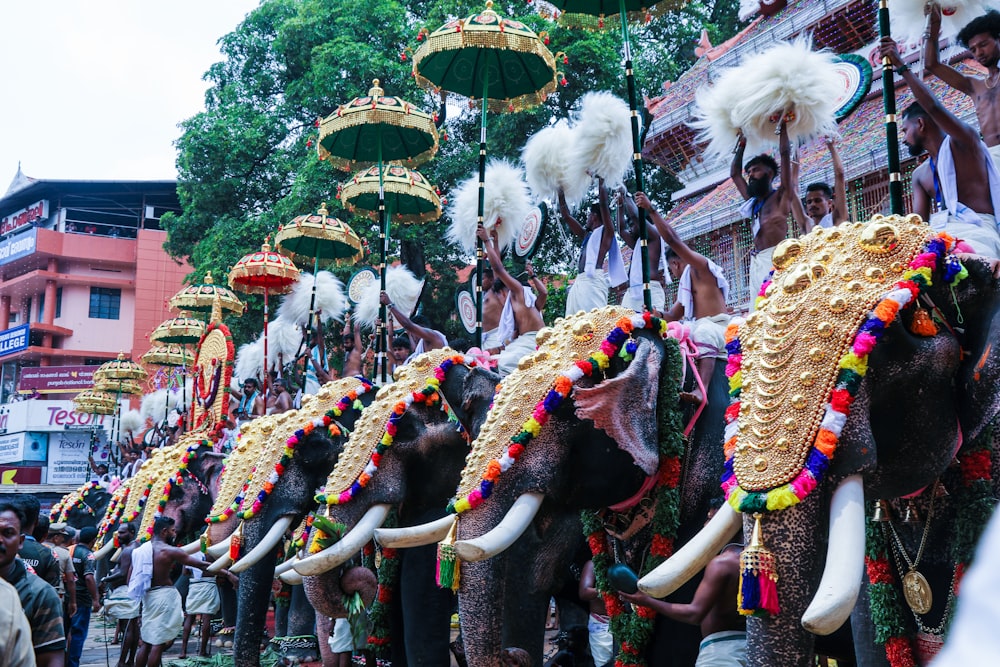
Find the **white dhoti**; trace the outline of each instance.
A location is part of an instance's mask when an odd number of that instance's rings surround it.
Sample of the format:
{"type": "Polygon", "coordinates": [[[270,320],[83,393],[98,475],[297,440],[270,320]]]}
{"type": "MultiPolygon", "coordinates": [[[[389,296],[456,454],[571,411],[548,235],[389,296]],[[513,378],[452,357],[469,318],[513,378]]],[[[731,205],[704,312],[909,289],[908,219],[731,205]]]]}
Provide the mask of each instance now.
{"type": "Polygon", "coordinates": [[[728,357],[725,346],[725,332],[731,320],[731,316],[725,312],[713,316],[698,318],[691,324],[690,331],[691,339],[697,347],[699,357],[724,359],[728,357]]]}
{"type": "Polygon", "coordinates": [[[536,339],[537,331],[524,333],[505,347],[498,360],[498,371],[501,377],[504,377],[517,369],[518,362],[525,356],[533,352],[537,349],[536,339]]]}
{"type": "Polygon", "coordinates": [[[744,667],[748,664],[746,654],[746,632],[738,631],[723,631],[708,635],[701,642],[695,667],[744,667]]]}
{"type": "Polygon", "coordinates": [[[148,590],[143,598],[142,619],[140,634],[143,641],[152,645],[161,645],[172,641],[177,638],[182,628],[184,619],[181,596],[177,589],[171,586],[160,586],[148,590]]]}
{"type": "Polygon", "coordinates": [[[213,577],[191,580],[186,601],[186,613],[191,615],[200,614],[215,615],[220,609],[221,603],[217,585],[213,577]]]}
{"type": "Polygon", "coordinates": [[[588,276],[584,273],[578,274],[567,293],[566,308],[566,316],[575,315],[578,311],[589,311],[595,308],[602,308],[608,304],[608,292],[610,288],[610,282],[607,275],[603,272],[597,272],[592,276],[588,276]]]}
{"type": "Polygon", "coordinates": [[[749,310],[752,312],[755,308],[755,303],[761,286],[767,278],[773,267],[772,259],[774,250],[773,246],[757,253],[751,257],[749,273],[749,285],[750,295],[749,310]]]}
{"type": "Polygon", "coordinates": [[[1000,144],[988,147],[989,153],[994,163],[1000,171],[1000,144]]]}
{"type": "MultiPolygon", "coordinates": [[[[642,286],[634,286],[627,291],[623,297],[621,303],[623,307],[630,308],[640,313],[645,310],[642,286]]],[[[662,313],[665,306],[665,293],[662,285],[656,281],[650,281],[651,300],[653,309],[662,313]]]]}
{"type": "Polygon", "coordinates": [[[981,225],[972,224],[960,221],[953,216],[949,217],[944,229],[947,233],[960,240],[965,242],[974,249],[975,253],[994,258],[1000,258],[1000,236],[994,216],[980,213],[981,225]]]}
{"type": "Polygon", "coordinates": [[[126,620],[138,618],[140,614],[140,606],[139,602],[129,597],[127,585],[123,585],[114,589],[104,601],[104,607],[107,614],[112,617],[118,620],[126,620]]]}
{"type": "Polygon", "coordinates": [[[332,652],[336,654],[353,652],[353,641],[350,623],[347,618],[338,618],[334,620],[334,627],[333,632],[328,639],[328,643],[332,652]]]}
{"type": "Polygon", "coordinates": [[[488,331],[482,333],[482,344],[481,349],[486,350],[494,348],[500,348],[503,343],[500,327],[496,327],[488,331]]]}
{"type": "Polygon", "coordinates": [[[589,643],[591,652],[594,663],[597,667],[601,667],[610,661],[613,656],[613,647],[614,639],[610,631],[610,624],[607,617],[602,617],[591,614],[588,619],[589,643]]]}

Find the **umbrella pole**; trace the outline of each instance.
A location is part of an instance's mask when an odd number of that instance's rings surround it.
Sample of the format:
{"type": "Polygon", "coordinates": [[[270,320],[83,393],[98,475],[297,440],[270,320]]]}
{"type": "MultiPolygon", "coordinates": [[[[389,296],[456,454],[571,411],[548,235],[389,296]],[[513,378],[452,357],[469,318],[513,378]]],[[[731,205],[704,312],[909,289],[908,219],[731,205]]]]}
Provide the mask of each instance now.
{"type": "MultiPolygon", "coordinates": [[[[488,67],[484,66],[484,88],[482,100],[479,157],[479,176],[477,226],[481,228],[484,224],[485,190],[486,148],[487,118],[489,85],[488,74],[488,67]]],[[[483,306],[482,285],[484,269],[484,248],[483,241],[477,235],[476,244],[476,324],[475,343],[476,347],[482,348],[482,312],[483,306]]]]}
{"type": "MultiPolygon", "coordinates": [[[[636,90],[626,11],[625,0],[619,0],[621,25],[626,77],[629,101],[633,146],[633,161],[637,191],[644,191],[639,125],[636,90]]],[[[638,214],[639,239],[638,248],[640,252],[643,286],[643,298],[646,311],[652,311],[652,307],[650,283],[650,271],[648,251],[648,239],[645,210],[639,207],[638,214]]]]}
{"type": "MultiPolygon", "coordinates": [[[[308,321],[305,333],[305,342],[306,358],[304,370],[301,383],[302,394],[305,395],[309,363],[316,364],[312,357],[312,338],[314,330],[313,325],[313,319],[316,312],[316,303],[317,281],[319,261],[319,254],[318,251],[314,260],[313,275],[313,283],[312,287],[308,321]]],[[[325,346],[321,345],[321,353],[325,352],[325,346]]],[[[317,318],[317,329],[318,327],[318,316],[317,318]]],[[[317,380],[318,378],[318,368],[317,370],[317,380]]]]}
{"type": "MultiPolygon", "coordinates": [[[[888,156],[888,168],[890,207],[891,213],[895,215],[903,215],[903,199],[898,140],[894,76],[894,68],[887,56],[883,61],[883,101],[885,116],[886,141],[888,156]]],[[[888,4],[888,0],[879,0],[879,26],[880,38],[890,36],[890,18],[888,4]]]]}
{"type": "Polygon", "coordinates": [[[264,351],[263,362],[263,391],[265,395],[269,386],[268,361],[268,333],[269,311],[268,291],[265,289],[263,295],[264,300],[263,317],[264,322],[263,337],[263,347],[264,351]]]}
{"type": "MultiPolygon", "coordinates": [[[[385,211],[384,182],[382,152],[381,132],[377,132],[377,166],[379,182],[378,198],[378,216],[380,247],[380,289],[383,293],[386,289],[386,271],[388,235],[388,223],[385,211]]],[[[380,379],[382,384],[387,383],[388,367],[387,351],[388,347],[388,334],[387,329],[388,321],[387,307],[380,301],[379,322],[379,347],[380,379]]]]}

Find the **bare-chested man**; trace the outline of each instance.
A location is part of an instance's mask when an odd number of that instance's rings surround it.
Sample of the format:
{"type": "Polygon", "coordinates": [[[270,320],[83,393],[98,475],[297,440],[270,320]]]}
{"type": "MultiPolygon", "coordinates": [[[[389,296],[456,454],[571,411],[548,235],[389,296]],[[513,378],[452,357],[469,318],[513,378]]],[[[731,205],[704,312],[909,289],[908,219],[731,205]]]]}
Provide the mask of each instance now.
{"type": "MultiPolygon", "coordinates": [[[[641,256],[637,251],[640,247],[639,241],[638,212],[639,208],[623,186],[619,192],[621,204],[619,210],[619,227],[622,238],[633,251],[628,273],[628,289],[621,302],[622,306],[641,312],[645,310],[641,264],[641,256]]],[[[664,270],[662,259],[663,244],[656,226],[650,223],[647,218],[647,250],[652,307],[655,314],[662,313],[665,308],[665,293],[663,288],[664,270]]]]}
{"type": "Polygon", "coordinates": [[[982,137],[995,160],[1000,158],[1000,65],[1000,13],[992,11],[971,21],[957,35],[958,42],[969,49],[978,63],[987,68],[987,76],[983,78],[966,75],[939,60],[939,39],[941,23],[941,6],[935,2],[929,2],[924,10],[928,15],[928,31],[925,35],[924,54],[926,69],[951,87],[971,97],[975,107],[982,137]]]}
{"type": "Polygon", "coordinates": [[[132,667],[135,661],[139,635],[138,621],[140,614],[139,602],[129,597],[127,585],[132,565],[132,554],[138,545],[136,538],[136,529],[134,524],[127,522],[119,525],[115,536],[121,551],[116,565],[104,579],[110,591],[104,602],[106,614],[117,619],[116,637],[121,632],[122,639],[118,667],[132,667]]]}
{"type": "Polygon", "coordinates": [[[349,315],[342,334],[342,343],[345,353],[345,357],[343,367],[343,377],[349,377],[362,375],[362,350],[363,346],[359,326],[355,323],[351,323],[349,315]]]}
{"type": "Polygon", "coordinates": [[[606,665],[613,658],[614,640],[610,630],[610,618],[607,612],[603,597],[596,588],[596,575],[593,560],[588,560],[582,568],[578,590],[580,600],[588,604],[589,615],[587,628],[589,635],[590,650],[595,665],[600,666],[606,665]]]}
{"type": "Polygon", "coordinates": [[[592,204],[588,216],[586,229],[572,216],[563,193],[559,193],[560,214],[571,232],[581,240],[581,251],[578,263],[578,273],[567,294],[566,315],[572,315],[580,311],[586,311],[607,305],[609,288],[623,284],[627,279],[611,219],[607,189],[602,179],[599,183],[599,203],[592,204]],[[604,259],[608,259],[608,272],[603,271],[604,259]]]}
{"type": "Polygon", "coordinates": [[[759,289],[773,267],[771,260],[774,248],[786,238],[788,230],[788,218],[791,212],[793,198],[797,196],[791,186],[790,145],[786,125],[781,123],[779,133],[780,173],[781,186],[773,190],[773,181],[779,174],[779,166],[771,156],[762,154],[750,159],[741,170],[746,141],[744,137],[740,139],[731,166],[731,177],[741,196],[746,200],[740,210],[742,217],[751,220],[754,249],[751,256],[749,284],[750,292],[750,307],[753,311],[759,289]]]}
{"type": "Polygon", "coordinates": [[[498,355],[505,342],[501,333],[499,325],[507,294],[502,282],[496,281],[494,271],[490,268],[484,268],[482,284],[482,350],[491,355],[498,355]]]}
{"type": "Polygon", "coordinates": [[[633,594],[619,593],[620,597],[630,602],[648,607],[665,616],[679,622],[700,626],[703,638],[700,647],[696,667],[703,665],[746,665],[746,641],[745,618],[737,612],[737,596],[739,584],[741,544],[730,544],[706,566],[704,576],[689,604],[672,603],[656,599],[640,592],[633,594]]]}
{"type": "Polygon", "coordinates": [[[436,349],[440,349],[448,345],[447,339],[443,333],[428,326],[426,320],[418,315],[409,317],[394,304],[387,293],[383,291],[380,295],[380,303],[387,307],[387,314],[404,329],[410,340],[412,355],[416,355],[436,349]]]}
{"type": "MultiPolygon", "coordinates": [[[[151,569],[148,562],[142,566],[136,557],[133,563],[133,571],[130,580],[130,591],[133,587],[131,578],[149,576],[148,588],[143,598],[141,634],[142,644],[136,658],[136,667],[160,667],[163,652],[174,642],[183,627],[183,610],[180,594],[174,586],[170,574],[176,563],[204,570],[210,563],[195,558],[173,544],[177,534],[171,517],[161,517],[154,520],[153,537],[147,549],[151,550],[151,569]]],[[[229,577],[235,584],[236,578],[225,569],[219,575],[229,577]]]]}
{"type": "MultiPolygon", "coordinates": [[[[648,211],[649,217],[665,241],[668,247],[666,260],[671,276],[678,281],[676,301],[664,315],[664,319],[671,321],[683,320],[691,323],[691,337],[698,349],[697,369],[704,387],[708,387],[715,371],[716,359],[726,360],[725,331],[731,319],[727,307],[729,285],[722,268],[689,247],[675,230],[652,205],[647,196],[641,192],[636,192],[635,197],[636,204],[648,211]]],[[[682,398],[698,404],[708,399],[697,387],[690,392],[682,392],[682,398]]]]}
{"type": "Polygon", "coordinates": [[[268,394],[266,415],[279,414],[290,411],[293,408],[291,395],[288,391],[283,378],[277,377],[273,382],[268,394]]]}
{"type": "Polygon", "coordinates": [[[975,129],[960,120],[940,103],[922,81],[903,64],[894,41],[887,37],[880,44],[881,57],[888,57],[909,86],[916,101],[902,113],[903,140],[912,155],[930,154],[929,159],[914,170],[912,177],[913,210],[937,230],[943,230],[966,243],[975,253],[1000,259],[1000,230],[997,225],[998,206],[1000,202],[1000,173],[975,129]]]}
{"type": "MultiPolygon", "coordinates": [[[[830,228],[847,220],[847,213],[845,171],[837,149],[833,140],[827,136],[825,141],[831,156],[834,175],[834,184],[832,188],[825,182],[810,183],[806,188],[804,199],[793,197],[793,216],[802,232],[807,234],[817,226],[830,228]]],[[[793,177],[796,192],[798,189],[798,162],[793,167],[793,177]]]]}
{"type": "Polygon", "coordinates": [[[536,349],[535,338],[538,331],[545,325],[540,313],[534,306],[535,297],[530,288],[525,287],[513,276],[504,267],[496,241],[496,233],[491,233],[481,226],[477,230],[477,235],[484,243],[488,259],[495,274],[503,283],[510,292],[509,304],[517,337],[504,347],[498,360],[498,371],[502,378],[517,368],[517,363],[522,357],[536,349]]]}

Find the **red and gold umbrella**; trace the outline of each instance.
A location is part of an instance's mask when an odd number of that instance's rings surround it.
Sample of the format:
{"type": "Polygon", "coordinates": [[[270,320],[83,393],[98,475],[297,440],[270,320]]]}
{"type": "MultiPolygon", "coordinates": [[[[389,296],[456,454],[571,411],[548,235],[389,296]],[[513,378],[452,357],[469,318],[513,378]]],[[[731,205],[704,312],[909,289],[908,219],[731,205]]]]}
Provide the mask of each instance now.
{"type": "Polygon", "coordinates": [[[262,245],[260,250],[245,255],[231,269],[228,278],[230,288],[247,294],[262,294],[264,298],[264,381],[266,389],[268,380],[267,363],[267,334],[269,314],[268,296],[289,293],[299,278],[299,270],[289,258],[272,250],[268,238],[262,245]]]}

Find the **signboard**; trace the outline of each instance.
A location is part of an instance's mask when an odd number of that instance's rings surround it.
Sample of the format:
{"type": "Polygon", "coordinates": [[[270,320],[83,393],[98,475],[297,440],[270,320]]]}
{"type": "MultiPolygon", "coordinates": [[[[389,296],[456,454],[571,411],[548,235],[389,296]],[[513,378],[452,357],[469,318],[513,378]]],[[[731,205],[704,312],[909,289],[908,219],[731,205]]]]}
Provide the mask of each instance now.
{"type": "Polygon", "coordinates": [[[0,484],[4,485],[21,484],[41,484],[43,468],[39,467],[17,467],[0,465],[0,484]]]}
{"type": "Polygon", "coordinates": [[[0,357],[16,353],[24,350],[28,348],[30,343],[30,337],[29,324],[25,324],[12,328],[0,332],[0,357]]]}
{"type": "Polygon", "coordinates": [[[35,252],[37,231],[34,227],[29,230],[15,235],[0,241],[0,265],[7,264],[23,257],[29,256],[35,252]]]}
{"type": "Polygon", "coordinates": [[[49,439],[47,484],[81,484],[89,480],[91,475],[88,459],[91,446],[91,433],[80,431],[67,431],[63,432],[52,432],[49,439]]]}
{"type": "Polygon", "coordinates": [[[43,220],[47,220],[49,216],[49,202],[46,200],[42,200],[8,215],[0,219],[0,235],[6,235],[21,228],[43,220]]]}
{"type": "Polygon", "coordinates": [[[26,461],[46,462],[48,433],[26,433],[22,432],[0,436],[0,463],[16,463],[26,461]]]}
{"type": "Polygon", "coordinates": [[[22,367],[17,389],[19,393],[60,393],[80,391],[91,387],[93,382],[93,374],[100,366],[61,366],[39,367],[22,367]]]}
{"type": "Polygon", "coordinates": [[[13,463],[20,462],[23,458],[24,433],[0,436],[0,463],[13,463]]]}
{"type": "MultiPolygon", "coordinates": [[[[110,432],[114,417],[108,416],[75,413],[73,402],[68,400],[31,399],[0,405],[0,435],[21,432],[46,432],[78,429],[89,430],[94,427],[105,432],[110,432]]],[[[122,410],[128,410],[128,401],[122,400],[122,410]]]]}

